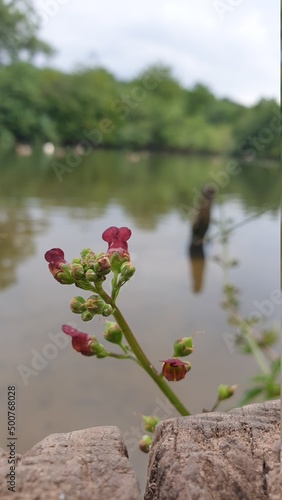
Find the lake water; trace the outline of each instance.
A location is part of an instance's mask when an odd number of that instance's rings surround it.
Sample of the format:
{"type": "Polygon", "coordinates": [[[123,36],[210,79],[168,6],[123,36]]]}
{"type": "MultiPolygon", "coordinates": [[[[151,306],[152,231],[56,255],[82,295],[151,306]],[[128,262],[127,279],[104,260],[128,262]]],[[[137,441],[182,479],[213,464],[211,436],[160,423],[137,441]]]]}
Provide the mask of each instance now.
{"type": "MultiPolygon", "coordinates": [[[[241,384],[236,398],[227,402],[223,409],[236,404],[249,378],[257,372],[253,359],[237,352],[230,341],[233,329],[226,320],[226,312],[219,306],[222,299],[223,271],[213,258],[223,252],[217,224],[212,221],[208,235],[212,238],[204,247],[205,259],[194,271],[189,256],[190,225],[188,215],[203,184],[212,182],[218,188],[212,211],[213,220],[233,219],[228,225],[239,224],[230,234],[226,250],[232,258],[239,259],[239,265],[228,271],[228,280],[240,288],[241,310],[245,316],[259,310],[264,300],[270,301],[272,291],[279,288],[279,171],[277,166],[240,166],[228,175],[228,160],[199,158],[176,155],[139,154],[97,151],[87,158],[80,157],[73,168],[61,173],[66,160],[58,159],[54,167],[53,160],[36,154],[29,158],[1,157],[0,209],[0,277],[1,341],[0,363],[1,377],[1,447],[6,445],[6,401],[7,385],[17,385],[17,420],[18,452],[23,453],[48,434],[101,425],[117,425],[123,433],[140,482],[144,481],[147,459],[136,447],[142,432],[138,413],[148,414],[157,413],[162,419],[175,415],[153,382],[133,362],[110,359],[87,358],[75,352],[69,342],[66,347],[54,347],[54,335],[59,333],[63,323],[71,322],[80,329],[102,339],[103,320],[97,318],[86,324],[69,310],[69,299],[82,292],[74,287],[60,285],[52,277],[43,258],[45,251],[53,247],[63,248],[67,261],[79,255],[81,249],[89,247],[98,252],[107,249],[100,235],[109,226],[129,226],[133,232],[128,247],[137,270],[134,278],[121,290],[119,305],[145,351],[156,367],[161,367],[159,360],[171,357],[173,340],[200,331],[205,332],[195,338],[195,350],[189,359],[193,367],[185,379],[173,387],[190,411],[195,413],[212,406],[216,397],[216,388],[220,383],[241,384]],[[45,353],[54,358],[44,362],[38,358],[45,353]]],[[[279,324],[279,307],[274,304],[265,325],[279,324]]]]}

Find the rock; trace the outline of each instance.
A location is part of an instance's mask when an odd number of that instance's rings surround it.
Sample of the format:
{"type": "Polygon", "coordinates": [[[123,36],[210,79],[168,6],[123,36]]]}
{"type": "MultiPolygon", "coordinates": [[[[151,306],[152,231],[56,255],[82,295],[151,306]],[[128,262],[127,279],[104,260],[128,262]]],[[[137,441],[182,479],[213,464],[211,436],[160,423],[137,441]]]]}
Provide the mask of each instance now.
{"type": "Polygon", "coordinates": [[[188,417],[174,418],[161,422],[157,425],[149,459],[148,478],[145,500],[275,500],[281,499],[280,468],[280,401],[271,401],[260,404],[253,404],[225,413],[209,413],[188,417]]]}
{"type": "Polygon", "coordinates": [[[37,444],[23,456],[17,455],[16,478],[16,493],[8,491],[6,475],[9,471],[8,454],[0,449],[0,499],[19,500],[133,500],[142,500],[137,480],[128,460],[128,454],[118,427],[96,427],[63,434],[53,434],[47,437],[37,444]]]}

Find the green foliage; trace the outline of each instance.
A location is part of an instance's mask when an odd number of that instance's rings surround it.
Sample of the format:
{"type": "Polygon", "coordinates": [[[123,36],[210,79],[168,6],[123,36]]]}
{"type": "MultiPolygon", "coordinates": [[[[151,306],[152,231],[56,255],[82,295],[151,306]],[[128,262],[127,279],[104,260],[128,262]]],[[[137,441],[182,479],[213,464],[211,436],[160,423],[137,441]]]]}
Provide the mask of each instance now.
{"type": "Polygon", "coordinates": [[[29,0],[0,0],[0,64],[4,64],[17,61],[22,57],[31,58],[38,53],[44,53],[50,55],[53,51],[49,45],[36,37],[36,33],[39,26],[38,18],[29,0]]]}
{"type": "MultiPolygon", "coordinates": [[[[218,154],[232,152],[237,153],[235,146],[252,131],[259,134],[259,126],[272,119],[274,105],[278,108],[273,101],[265,102],[249,109],[227,100],[218,100],[204,87],[199,85],[193,90],[187,91],[174,79],[167,68],[151,67],[137,79],[130,82],[119,82],[109,72],[102,68],[81,69],[71,75],[51,68],[37,68],[29,63],[17,61],[12,64],[0,66],[0,131],[10,138],[7,143],[12,145],[14,141],[31,143],[51,141],[63,145],[74,145],[87,140],[95,146],[123,148],[180,151],[192,153],[218,154]],[[150,91],[145,83],[150,80],[150,91]]],[[[273,140],[255,154],[276,157],[278,153],[278,134],[274,135],[273,140]]]]}
{"type": "Polygon", "coordinates": [[[273,100],[262,99],[254,106],[246,110],[237,121],[234,126],[234,131],[235,147],[234,152],[244,155],[248,158],[261,157],[279,157],[280,151],[281,114],[278,104],[273,100]]]}
{"type": "Polygon", "coordinates": [[[198,83],[191,89],[184,89],[173,75],[170,68],[160,65],[149,67],[130,82],[121,82],[103,68],[79,68],[76,72],[67,74],[51,68],[38,68],[30,64],[33,56],[39,53],[52,54],[52,48],[37,37],[39,19],[30,0],[0,0],[0,148],[12,147],[15,142],[25,142],[31,144],[49,141],[66,146],[90,141],[94,146],[121,148],[160,150],[210,154],[232,153],[248,160],[258,157],[279,158],[279,127],[275,129],[279,111],[277,103],[271,100],[263,100],[250,109],[228,99],[217,99],[207,86],[198,83]]]}

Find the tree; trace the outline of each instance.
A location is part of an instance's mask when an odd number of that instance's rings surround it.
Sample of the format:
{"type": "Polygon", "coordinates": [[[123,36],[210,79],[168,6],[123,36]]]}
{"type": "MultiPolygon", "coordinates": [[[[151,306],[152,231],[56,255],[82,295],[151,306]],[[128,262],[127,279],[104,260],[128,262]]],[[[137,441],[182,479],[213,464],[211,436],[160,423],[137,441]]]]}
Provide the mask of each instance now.
{"type": "Polygon", "coordinates": [[[39,26],[38,18],[29,0],[0,0],[0,64],[8,64],[16,61],[20,59],[32,59],[36,54],[41,53],[48,55],[52,54],[53,50],[48,44],[36,37],[39,26]]]}

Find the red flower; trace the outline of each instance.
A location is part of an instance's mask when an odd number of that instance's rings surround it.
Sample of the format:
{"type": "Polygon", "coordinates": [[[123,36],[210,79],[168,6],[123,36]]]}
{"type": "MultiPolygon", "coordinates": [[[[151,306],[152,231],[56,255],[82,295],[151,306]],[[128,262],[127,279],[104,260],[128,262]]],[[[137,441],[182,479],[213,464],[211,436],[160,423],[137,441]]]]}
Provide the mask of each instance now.
{"type": "Polygon", "coordinates": [[[87,334],[79,331],[76,329],[68,325],[63,325],[62,328],[63,332],[72,337],[72,345],[75,350],[86,356],[96,355],[95,354],[91,348],[91,345],[94,340],[94,338],[87,334]]]}
{"type": "Polygon", "coordinates": [[[44,257],[47,262],[49,262],[48,268],[56,280],[63,284],[71,284],[75,281],[73,277],[70,273],[69,268],[62,269],[62,266],[66,265],[67,261],[64,258],[64,252],[59,248],[53,248],[46,252],[44,257]]]}
{"type": "Polygon", "coordinates": [[[173,358],[166,360],[161,360],[163,361],[162,372],[163,376],[169,381],[178,381],[184,378],[187,372],[190,370],[191,366],[189,362],[183,362],[177,359],[173,358]]]}
{"type": "Polygon", "coordinates": [[[124,257],[124,255],[128,255],[128,246],[127,241],[131,235],[131,231],[129,228],[125,227],[118,228],[113,226],[105,230],[102,235],[102,239],[108,243],[108,249],[107,253],[110,254],[116,252],[121,256],[119,257],[124,257]]]}
{"type": "Polygon", "coordinates": [[[46,261],[49,262],[49,266],[48,266],[51,273],[55,276],[56,273],[61,269],[61,265],[66,263],[66,261],[64,258],[64,252],[59,248],[53,248],[45,253],[45,257],[44,255],[46,261]]]}

